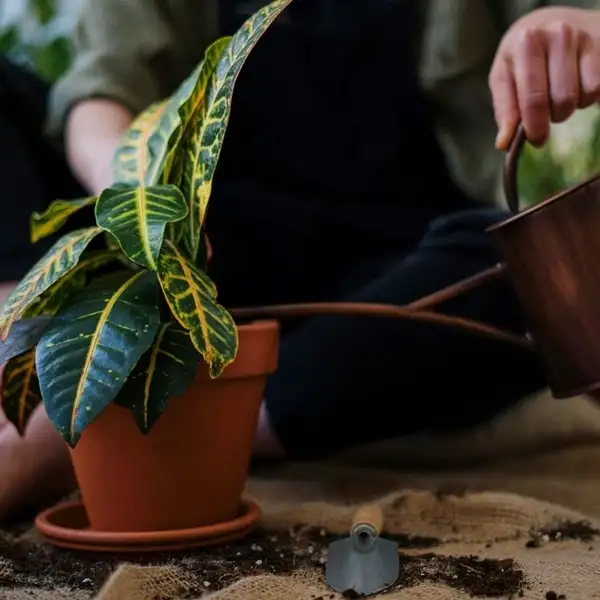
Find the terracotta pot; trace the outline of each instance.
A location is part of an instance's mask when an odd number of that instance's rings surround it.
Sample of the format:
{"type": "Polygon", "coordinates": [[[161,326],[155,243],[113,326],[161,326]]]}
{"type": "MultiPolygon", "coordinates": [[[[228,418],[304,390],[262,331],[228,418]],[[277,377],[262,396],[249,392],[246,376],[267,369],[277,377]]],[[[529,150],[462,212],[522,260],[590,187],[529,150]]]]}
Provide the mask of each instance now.
{"type": "Polygon", "coordinates": [[[201,365],[197,378],[183,396],[172,399],[164,413],[147,435],[141,434],[128,410],[112,404],[88,427],[71,453],[84,504],[92,530],[113,532],[166,531],[216,524],[236,518],[239,514],[242,494],[249,466],[254,435],[267,376],[276,370],[278,360],[279,328],[277,321],[260,321],[239,327],[239,351],[236,359],[218,379],[210,379],[205,365],[201,365]]]}

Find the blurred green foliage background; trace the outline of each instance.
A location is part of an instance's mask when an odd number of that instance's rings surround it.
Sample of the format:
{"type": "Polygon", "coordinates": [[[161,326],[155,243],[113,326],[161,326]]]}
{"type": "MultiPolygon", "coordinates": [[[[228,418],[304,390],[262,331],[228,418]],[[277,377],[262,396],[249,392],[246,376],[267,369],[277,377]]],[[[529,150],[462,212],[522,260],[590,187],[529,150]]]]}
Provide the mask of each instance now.
{"type": "MultiPolygon", "coordinates": [[[[8,53],[20,61],[33,67],[46,79],[53,82],[68,66],[72,56],[68,36],[74,25],[82,0],[1,0],[0,5],[0,53],[8,53]]],[[[580,112],[566,123],[556,127],[550,144],[539,150],[527,146],[521,161],[519,177],[521,196],[528,205],[542,200],[600,170],[600,123],[598,108],[594,108],[580,112]]]]}
{"type": "Polygon", "coordinates": [[[0,4],[0,53],[8,53],[20,61],[34,67],[44,78],[53,81],[67,68],[71,59],[71,53],[68,37],[69,33],[75,22],[81,4],[79,0],[3,0],[0,4]]]}

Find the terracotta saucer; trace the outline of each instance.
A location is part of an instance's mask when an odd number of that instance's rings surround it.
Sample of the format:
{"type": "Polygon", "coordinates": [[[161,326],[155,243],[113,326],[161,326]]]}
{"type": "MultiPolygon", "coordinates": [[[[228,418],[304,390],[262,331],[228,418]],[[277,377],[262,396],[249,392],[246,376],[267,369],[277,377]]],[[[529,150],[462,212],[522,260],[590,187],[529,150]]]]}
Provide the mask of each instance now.
{"type": "Polygon", "coordinates": [[[236,519],[215,525],[180,530],[166,531],[134,532],[130,533],[95,531],[90,530],[85,508],[81,502],[71,502],[59,504],[39,514],[35,521],[36,527],[48,541],[56,546],[73,550],[92,552],[131,553],[142,553],[184,550],[223,543],[241,538],[248,534],[261,516],[261,510],[254,501],[244,500],[240,508],[240,514],[236,519]]]}

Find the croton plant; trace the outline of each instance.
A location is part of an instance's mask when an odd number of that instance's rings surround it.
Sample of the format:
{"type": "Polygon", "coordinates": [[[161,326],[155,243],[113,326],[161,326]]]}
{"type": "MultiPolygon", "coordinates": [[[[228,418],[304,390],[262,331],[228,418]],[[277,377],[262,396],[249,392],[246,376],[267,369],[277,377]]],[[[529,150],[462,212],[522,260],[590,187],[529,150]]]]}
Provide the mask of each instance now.
{"type": "Polygon", "coordinates": [[[8,419],[22,432],[34,408],[42,401],[52,422],[68,444],[74,448],[87,426],[113,401],[131,411],[141,431],[148,432],[172,399],[186,391],[196,374],[200,357],[207,363],[211,377],[216,378],[236,356],[238,344],[237,328],[229,312],[217,302],[217,289],[206,273],[203,226],[214,174],[227,127],[235,81],[254,45],[291,0],[276,0],[250,17],[234,36],[220,39],[207,48],[203,61],[171,97],[148,108],[132,123],[114,157],[114,183],[97,197],[55,202],[42,214],[33,214],[31,224],[32,243],[57,232],[77,210],[94,210],[96,225],[64,234],[33,267],[8,298],[0,314],[0,362],[5,363],[2,381],[2,405],[8,419]],[[90,248],[91,242],[104,234],[107,248],[100,250],[90,248]]]}

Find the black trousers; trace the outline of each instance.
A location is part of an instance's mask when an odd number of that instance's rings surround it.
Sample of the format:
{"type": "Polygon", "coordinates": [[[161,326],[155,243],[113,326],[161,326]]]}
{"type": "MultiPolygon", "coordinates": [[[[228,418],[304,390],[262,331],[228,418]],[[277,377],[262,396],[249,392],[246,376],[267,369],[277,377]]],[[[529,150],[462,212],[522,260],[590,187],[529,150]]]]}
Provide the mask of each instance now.
{"type": "MultiPolygon", "coordinates": [[[[264,398],[277,433],[292,458],[318,458],[340,448],[406,434],[464,428],[485,421],[546,384],[536,357],[524,350],[473,335],[421,323],[374,318],[326,316],[284,323],[279,370],[269,379],[264,398]]],[[[334,300],[403,304],[494,264],[498,259],[484,228],[506,216],[496,209],[472,208],[438,216],[414,244],[379,242],[376,235],[359,237],[349,228],[343,235],[298,228],[283,199],[280,209],[250,210],[244,202],[230,202],[216,185],[207,226],[215,255],[209,270],[219,289],[221,302],[227,307],[293,302],[334,300]]],[[[4,218],[0,222],[0,280],[20,278],[48,246],[28,244],[28,220],[32,210],[41,210],[54,198],[72,198],[85,195],[60,158],[44,141],[41,132],[47,90],[37,79],[0,59],[0,172],[4,218]]],[[[500,280],[447,303],[440,309],[447,313],[475,319],[522,333],[526,324],[510,287],[500,280]]]]}

